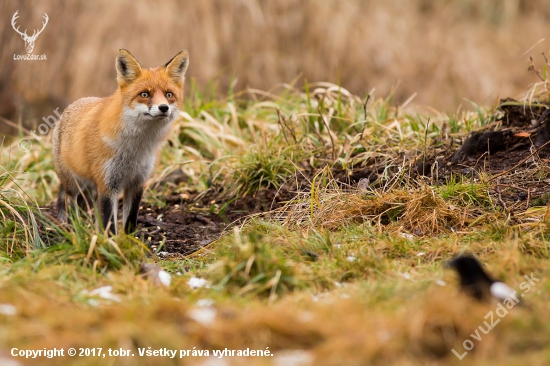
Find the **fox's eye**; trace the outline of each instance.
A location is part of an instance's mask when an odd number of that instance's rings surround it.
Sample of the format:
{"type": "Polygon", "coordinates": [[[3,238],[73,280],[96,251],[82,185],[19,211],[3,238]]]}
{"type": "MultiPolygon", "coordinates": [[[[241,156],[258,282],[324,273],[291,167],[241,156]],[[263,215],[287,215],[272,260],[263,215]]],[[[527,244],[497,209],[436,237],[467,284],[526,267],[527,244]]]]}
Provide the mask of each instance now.
{"type": "Polygon", "coordinates": [[[173,97],[173,93],[171,92],[167,92],[166,95],[167,98],[172,98],[173,97]]]}
{"type": "Polygon", "coordinates": [[[149,93],[147,92],[142,92],[141,94],[140,92],[140,97],[143,98],[147,98],[149,97],[149,93]]]}

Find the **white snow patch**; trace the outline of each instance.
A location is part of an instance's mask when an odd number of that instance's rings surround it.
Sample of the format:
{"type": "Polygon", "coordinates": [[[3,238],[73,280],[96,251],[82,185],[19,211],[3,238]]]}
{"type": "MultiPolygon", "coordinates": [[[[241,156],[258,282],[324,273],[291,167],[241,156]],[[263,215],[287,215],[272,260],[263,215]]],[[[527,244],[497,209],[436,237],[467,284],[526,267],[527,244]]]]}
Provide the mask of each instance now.
{"type": "Polygon", "coordinates": [[[410,234],[406,233],[399,233],[399,237],[400,236],[403,238],[410,240],[414,240],[414,236],[410,234]]]}
{"type": "Polygon", "coordinates": [[[210,284],[207,280],[200,278],[196,277],[192,277],[188,280],[187,284],[193,289],[202,288],[202,287],[209,288],[210,288],[210,284]]]}
{"type": "Polygon", "coordinates": [[[5,366],[22,366],[22,364],[15,360],[3,357],[0,357],[0,365],[5,366]]]}
{"type": "MultiPolygon", "coordinates": [[[[110,301],[120,302],[121,300],[119,296],[112,293],[113,287],[111,286],[103,286],[90,291],[84,290],[83,289],[82,294],[92,297],[98,297],[98,298],[110,301]]],[[[89,303],[94,306],[97,306],[101,303],[96,299],[92,299],[94,298],[88,300],[89,303]]]]}
{"type": "Polygon", "coordinates": [[[200,299],[197,303],[196,305],[200,307],[209,307],[213,305],[214,303],[215,302],[211,299],[200,299]]]}
{"type": "Polygon", "coordinates": [[[220,358],[217,356],[209,356],[201,363],[196,365],[201,366],[228,366],[230,365],[226,359],[220,358]]]}
{"type": "Polygon", "coordinates": [[[15,306],[10,304],[0,304],[0,314],[6,315],[9,316],[13,316],[17,314],[17,310],[15,306]]]}
{"type": "Polygon", "coordinates": [[[159,280],[164,286],[169,287],[171,282],[171,277],[169,273],[163,270],[160,270],[158,273],[158,278],[159,280]]]}
{"type": "Polygon", "coordinates": [[[274,353],[274,359],[273,365],[278,366],[308,366],[313,364],[314,357],[310,352],[303,350],[282,350],[274,353]]]}
{"type": "Polygon", "coordinates": [[[213,323],[216,317],[216,313],[217,313],[215,309],[211,307],[203,307],[201,308],[195,308],[190,310],[189,315],[190,318],[204,325],[209,325],[213,323]]]}

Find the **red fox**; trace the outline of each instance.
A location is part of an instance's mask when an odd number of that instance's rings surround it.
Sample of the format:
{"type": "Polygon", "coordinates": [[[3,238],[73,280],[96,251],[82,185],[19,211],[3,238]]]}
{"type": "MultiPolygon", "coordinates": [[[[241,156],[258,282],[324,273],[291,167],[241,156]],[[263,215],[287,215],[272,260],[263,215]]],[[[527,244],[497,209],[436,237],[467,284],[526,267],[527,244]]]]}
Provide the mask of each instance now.
{"type": "Polygon", "coordinates": [[[58,218],[62,223],[67,220],[68,202],[81,203],[88,197],[96,198],[101,224],[112,233],[116,234],[118,196],[123,190],[123,221],[125,232],[130,233],[136,229],[138,213],[145,183],[153,169],[161,143],[166,139],[183,98],[184,75],[189,63],[188,51],[184,50],[180,52],[162,67],[144,70],[128,50],[120,49],[116,58],[118,90],[111,96],[103,98],[82,98],[68,106],[54,128],[52,140],[55,168],[61,183],[57,201],[58,218]]]}

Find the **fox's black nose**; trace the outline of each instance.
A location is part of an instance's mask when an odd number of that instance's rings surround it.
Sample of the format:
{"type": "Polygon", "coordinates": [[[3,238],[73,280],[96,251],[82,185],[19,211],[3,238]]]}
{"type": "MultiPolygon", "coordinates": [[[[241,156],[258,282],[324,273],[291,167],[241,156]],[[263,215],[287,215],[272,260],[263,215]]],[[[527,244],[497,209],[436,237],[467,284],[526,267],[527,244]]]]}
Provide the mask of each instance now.
{"type": "Polygon", "coordinates": [[[169,106],[165,104],[161,104],[163,105],[159,105],[158,108],[162,113],[166,113],[169,109],[169,106]]]}

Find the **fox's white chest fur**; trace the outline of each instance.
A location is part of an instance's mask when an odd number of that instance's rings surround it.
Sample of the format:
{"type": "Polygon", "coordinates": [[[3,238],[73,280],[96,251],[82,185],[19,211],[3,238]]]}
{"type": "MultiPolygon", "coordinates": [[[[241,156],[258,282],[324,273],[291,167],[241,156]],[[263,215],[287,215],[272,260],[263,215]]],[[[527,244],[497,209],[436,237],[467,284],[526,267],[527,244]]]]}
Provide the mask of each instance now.
{"type": "Polygon", "coordinates": [[[114,191],[118,191],[141,184],[149,178],[155,164],[156,154],[172,123],[177,112],[175,106],[171,106],[171,113],[163,119],[152,119],[143,115],[143,108],[147,108],[144,104],[139,104],[132,109],[127,107],[123,109],[121,130],[116,138],[106,141],[111,148],[115,151],[115,155],[105,163],[104,169],[107,186],[114,191]]]}

